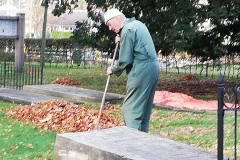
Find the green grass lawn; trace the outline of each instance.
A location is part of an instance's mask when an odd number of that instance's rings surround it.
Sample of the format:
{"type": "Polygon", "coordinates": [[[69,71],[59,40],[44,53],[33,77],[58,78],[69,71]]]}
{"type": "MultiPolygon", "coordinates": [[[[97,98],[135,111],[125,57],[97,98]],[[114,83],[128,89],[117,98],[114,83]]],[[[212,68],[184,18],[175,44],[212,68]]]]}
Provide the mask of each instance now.
{"type": "MultiPolygon", "coordinates": [[[[167,138],[181,142],[199,147],[212,152],[217,152],[217,114],[204,112],[205,113],[183,112],[153,108],[151,119],[149,133],[162,137],[167,138]]],[[[34,160],[53,159],[54,145],[56,135],[56,131],[46,131],[39,128],[28,122],[19,122],[13,119],[6,118],[5,113],[13,107],[16,107],[20,104],[15,104],[3,102],[0,102],[0,159],[7,160],[25,159],[34,160]]],[[[69,77],[82,83],[82,87],[103,91],[105,87],[106,79],[107,79],[105,70],[95,69],[71,68],[68,69],[64,68],[46,67],[44,70],[44,78],[43,83],[46,84],[50,83],[58,78],[69,77]]],[[[234,114],[225,114],[224,121],[224,153],[226,156],[233,157],[234,153],[234,114]]],[[[110,92],[124,94],[125,90],[126,77],[123,75],[119,77],[111,76],[110,82],[108,90],[110,92]]],[[[169,81],[177,79],[183,75],[175,74],[167,74],[161,73],[160,78],[169,81]]],[[[240,149],[240,142],[238,139],[238,149],[240,149]]],[[[87,108],[90,104],[85,104],[87,108]]],[[[240,120],[237,120],[238,125],[240,120]]],[[[240,157],[239,152],[237,157],[240,157]]],[[[238,132],[238,138],[240,135],[238,132]]]]}
{"type": "Polygon", "coordinates": [[[5,115],[6,111],[7,111],[13,107],[19,106],[18,104],[14,104],[2,102],[0,102],[0,144],[1,142],[0,149],[0,159],[3,160],[33,160],[53,158],[54,145],[56,134],[54,131],[49,131],[43,130],[34,125],[29,122],[20,122],[13,119],[6,118],[5,115]]]}
{"type": "MultiPolygon", "coordinates": [[[[107,79],[106,72],[105,70],[98,69],[94,69],[74,68],[69,68],[69,69],[57,67],[58,68],[50,67],[46,67],[48,68],[44,68],[44,75],[43,84],[48,84],[57,79],[58,78],[68,77],[74,80],[81,82],[83,87],[96,90],[103,91],[105,87],[107,79]]],[[[112,76],[111,77],[108,89],[109,92],[124,94],[125,93],[125,89],[126,77],[124,72],[120,77],[112,76]]]]}
{"type": "MultiPolygon", "coordinates": [[[[162,137],[171,139],[177,141],[196,146],[215,153],[217,152],[217,115],[214,113],[204,113],[182,112],[160,109],[154,108],[151,119],[149,133],[162,137]]],[[[33,124],[29,122],[20,122],[13,119],[6,118],[5,115],[6,112],[13,107],[17,107],[18,105],[4,102],[0,102],[0,134],[1,132],[0,141],[1,142],[0,149],[0,159],[6,160],[25,159],[33,160],[34,159],[53,159],[54,146],[56,135],[56,131],[47,131],[39,128],[33,124]]],[[[233,114],[226,114],[224,121],[224,130],[225,134],[224,143],[224,154],[230,157],[234,156],[234,140],[234,131],[233,133],[234,118],[233,114]]],[[[88,108],[90,104],[86,104],[85,107],[88,108]]],[[[239,139],[237,145],[240,144],[239,139]]],[[[240,123],[240,120],[237,121],[240,123]]],[[[240,135],[238,132],[238,136],[240,135]]],[[[236,146],[239,148],[240,146],[236,146]]]]}

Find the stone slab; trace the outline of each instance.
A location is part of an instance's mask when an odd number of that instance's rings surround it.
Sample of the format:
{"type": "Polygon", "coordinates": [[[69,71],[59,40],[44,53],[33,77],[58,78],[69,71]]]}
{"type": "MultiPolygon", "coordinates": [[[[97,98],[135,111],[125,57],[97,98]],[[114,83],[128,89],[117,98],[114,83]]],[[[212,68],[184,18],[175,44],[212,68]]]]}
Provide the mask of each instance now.
{"type": "Polygon", "coordinates": [[[141,132],[135,129],[130,128],[125,126],[120,126],[107,129],[100,130],[96,130],[84,132],[68,133],[57,134],[56,139],[54,150],[54,159],[57,160],[217,160],[217,155],[199,148],[188,145],[171,140],[155,136],[148,133],[141,132]]]}
{"type": "Polygon", "coordinates": [[[6,88],[0,88],[0,100],[9,102],[13,103],[17,103],[25,105],[28,105],[32,103],[37,103],[42,101],[46,101],[52,99],[60,99],[57,97],[53,96],[43,95],[35,93],[26,92],[12,89],[6,88]]]}
{"type": "MultiPolygon", "coordinates": [[[[48,84],[44,85],[29,85],[23,86],[23,91],[41,94],[48,95],[52,96],[59,97],[75,101],[88,102],[101,102],[103,97],[104,92],[93,90],[82,88],[72,86],[68,86],[56,84],[48,84]]],[[[118,100],[122,100],[124,97],[125,96],[113,93],[107,93],[105,99],[106,102],[113,102],[118,100]]]]}

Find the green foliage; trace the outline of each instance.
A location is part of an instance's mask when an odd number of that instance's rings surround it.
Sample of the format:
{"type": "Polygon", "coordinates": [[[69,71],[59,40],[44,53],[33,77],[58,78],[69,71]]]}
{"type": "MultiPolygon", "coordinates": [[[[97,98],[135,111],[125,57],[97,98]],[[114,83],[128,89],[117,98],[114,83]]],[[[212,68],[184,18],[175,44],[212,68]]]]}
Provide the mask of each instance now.
{"type": "MultiPolygon", "coordinates": [[[[68,49],[72,49],[74,48],[76,44],[72,39],[68,38],[65,38],[61,39],[46,39],[46,50],[50,49],[54,49],[53,48],[57,50],[61,48],[68,49]]],[[[41,39],[24,39],[27,50],[31,50],[32,48],[36,48],[40,50],[41,44],[41,39]]]]}
{"type": "Polygon", "coordinates": [[[82,61],[82,55],[83,57],[82,50],[77,48],[77,49],[73,51],[73,54],[72,59],[75,64],[80,65],[82,61]]]}
{"type": "MultiPolygon", "coordinates": [[[[52,11],[52,14],[55,16],[59,16],[63,14],[64,12],[65,14],[67,10],[69,12],[67,13],[72,13],[73,9],[77,8],[78,6],[78,0],[64,0],[66,1],[59,0],[55,0],[54,3],[55,7],[52,11]]],[[[52,2],[48,0],[43,0],[41,4],[42,6],[46,6],[48,7],[52,2]]]]}
{"type": "Polygon", "coordinates": [[[59,39],[70,38],[72,36],[72,32],[64,32],[53,30],[51,34],[51,37],[55,39],[59,39]]]}
{"type": "MultiPolygon", "coordinates": [[[[175,0],[171,1],[161,0],[157,1],[153,0],[134,1],[130,0],[124,0],[120,1],[112,0],[86,0],[89,19],[90,17],[92,21],[90,25],[89,22],[75,22],[78,29],[74,31],[72,38],[79,47],[97,48],[104,52],[113,53],[115,47],[114,38],[116,33],[109,31],[103,20],[103,13],[108,9],[114,7],[118,8],[128,17],[134,17],[138,20],[142,21],[148,27],[153,39],[157,52],[160,51],[164,55],[168,55],[173,53],[176,51],[184,51],[193,56],[202,57],[203,61],[211,59],[216,59],[222,56],[227,55],[238,54],[240,47],[240,28],[239,19],[240,13],[239,9],[240,3],[238,0],[233,0],[230,2],[226,0],[220,2],[218,1],[209,2],[209,4],[199,4],[199,0],[187,1],[175,0]],[[199,31],[199,25],[203,24],[206,19],[211,20],[211,27],[209,30],[199,31]],[[229,38],[229,44],[224,45],[224,39],[229,38]]],[[[59,16],[69,10],[70,14],[73,9],[77,7],[78,1],[76,0],[68,0],[63,3],[57,2],[52,13],[56,16],[59,16]]],[[[48,4],[49,1],[44,1],[44,4],[48,4]]],[[[58,36],[53,37],[59,37],[59,33],[58,36]]]]}
{"type": "MultiPolygon", "coordinates": [[[[108,31],[109,32],[106,32],[107,28],[105,25],[105,24],[95,22],[91,25],[86,21],[82,21],[84,22],[76,22],[76,28],[73,32],[73,36],[70,38],[75,42],[82,48],[97,48],[102,51],[104,52],[113,53],[114,48],[115,46],[115,42],[113,41],[115,34],[112,33],[108,31]]],[[[89,15],[93,14],[93,12],[89,12],[89,15]]]]}
{"type": "Polygon", "coordinates": [[[15,53],[13,52],[8,53],[2,52],[0,52],[0,61],[14,62],[15,57],[15,53]]]}
{"type": "Polygon", "coordinates": [[[8,51],[15,49],[15,40],[13,39],[0,39],[0,49],[3,50],[10,50],[8,51]]]}
{"type": "Polygon", "coordinates": [[[110,44],[108,45],[100,44],[104,47],[104,51],[112,52],[114,48],[113,39],[115,35],[109,31],[103,21],[102,13],[96,13],[95,10],[97,8],[103,12],[114,6],[123,12],[128,17],[134,17],[146,24],[152,36],[157,52],[160,51],[164,55],[168,55],[176,51],[185,51],[194,56],[202,57],[203,60],[212,59],[216,59],[224,55],[232,54],[236,54],[240,49],[239,43],[240,39],[239,19],[240,13],[239,9],[240,3],[238,0],[234,0],[230,2],[226,0],[221,2],[217,1],[209,2],[209,4],[199,4],[199,0],[187,1],[176,0],[172,1],[161,0],[157,1],[153,0],[134,1],[126,0],[119,1],[113,0],[108,1],[104,0],[85,0],[88,4],[88,16],[99,25],[94,26],[99,30],[97,36],[106,40],[104,42],[110,44]],[[206,19],[210,20],[212,25],[210,30],[198,31],[199,27],[206,19]],[[225,36],[229,36],[231,40],[230,44],[226,45],[223,44],[225,36]]]}
{"type": "Polygon", "coordinates": [[[76,28],[73,32],[73,36],[70,38],[72,39],[79,45],[77,46],[81,46],[83,49],[83,47],[92,46],[93,44],[92,34],[90,32],[90,27],[88,23],[84,21],[82,22],[78,22],[77,20],[76,24],[76,28]]]}
{"type": "MultiPolygon", "coordinates": [[[[88,13],[88,17],[92,20],[90,25],[89,21],[81,22],[76,22],[77,29],[72,33],[71,39],[71,43],[64,43],[68,46],[72,45],[74,49],[75,46],[82,48],[97,48],[102,51],[111,54],[114,52],[115,45],[114,38],[116,34],[108,29],[108,27],[104,24],[103,13],[110,8],[114,7],[118,8],[128,17],[134,17],[138,20],[142,21],[148,28],[153,39],[157,52],[161,51],[162,55],[168,55],[180,51],[184,51],[193,56],[202,57],[203,61],[211,59],[215,60],[222,56],[239,54],[240,46],[240,23],[239,19],[240,15],[240,0],[231,0],[231,3],[227,0],[209,2],[209,4],[199,4],[199,0],[186,1],[178,0],[169,1],[163,0],[144,0],[140,1],[132,0],[123,0],[119,1],[115,0],[86,0],[88,13]],[[211,25],[209,30],[199,31],[199,27],[204,23],[206,19],[211,20],[211,25]],[[225,39],[229,39],[229,44],[224,44],[225,39]]],[[[70,14],[73,9],[77,7],[78,3],[78,0],[68,0],[60,3],[60,0],[58,0],[52,13],[56,16],[59,16],[68,10],[70,14]]],[[[6,46],[15,42],[8,40],[0,43],[3,50],[6,46]]],[[[53,37],[60,38],[59,33],[54,31],[53,37]]],[[[51,1],[45,0],[41,5],[47,5],[51,1]]],[[[46,42],[47,48],[54,46],[50,43],[46,42]]],[[[41,43],[38,43],[37,47],[41,47],[41,43]]],[[[55,46],[61,46],[62,44],[55,44],[55,46]]],[[[63,37],[69,37],[71,33],[67,35],[63,37]]],[[[54,40],[46,40],[50,42],[54,40]]]]}
{"type": "MultiPolygon", "coordinates": [[[[92,19],[98,22],[101,22],[102,25],[99,26],[99,34],[105,35],[109,35],[109,39],[114,39],[112,38],[116,35],[110,36],[110,31],[107,30],[102,17],[98,15],[92,13],[93,7],[101,7],[106,10],[109,7],[114,6],[118,8],[128,17],[134,17],[139,20],[146,24],[151,34],[157,51],[161,50],[161,52],[165,55],[172,53],[176,49],[182,51],[187,51],[189,47],[189,43],[193,38],[195,36],[195,32],[194,28],[190,26],[190,23],[193,19],[192,14],[193,16],[194,8],[191,1],[179,1],[181,0],[170,2],[161,0],[157,2],[153,0],[135,1],[126,0],[122,1],[107,1],[87,0],[88,4],[92,4],[88,6],[89,15],[92,19]]],[[[114,45],[109,46],[110,49],[114,48],[114,45]]],[[[112,41],[107,41],[110,43],[112,41]]]]}
{"type": "MultiPolygon", "coordinates": [[[[54,62],[58,63],[63,61],[68,62],[66,61],[72,57],[70,57],[72,52],[76,46],[76,44],[72,39],[68,38],[63,38],[65,39],[46,39],[45,55],[44,57],[46,61],[47,62],[51,63],[54,62]]],[[[28,61],[32,61],[32,57],[34,52],[36,53],[35,58],[35,60],[39,61],[40,59],[41,43],[42,45],[41,39],[25,39],[26,52],[26,57],[28,57],[28,58],[24,60],[28,61]]]]}
{"type": "Polygon", "coordinates": [[[230,2],[226,0],[222,1],[213,1],[206,6],[201,6],[197,11],[198,17],[196,18],[197,22],[203,22],[204,19],[208,19],[211,20],[211,21],[213,28],[210,30],[204,33],[204,36],[199,40],[204,41],[206,41],[206,48],[205,50],[212,56],[212,55],[216,57],[223,55],[228,55],[235,54],[239,53],[240,45],[239,47],[240,37],[240,27],[239,29],[240,24],[239,19],[240,13],[239,9],[240,5],[240,1],[236,0],[234,0],[230,2]],[[224,44],[224,39],[226,38],[230,38],[229,44],[225,45],[224,44]]]}

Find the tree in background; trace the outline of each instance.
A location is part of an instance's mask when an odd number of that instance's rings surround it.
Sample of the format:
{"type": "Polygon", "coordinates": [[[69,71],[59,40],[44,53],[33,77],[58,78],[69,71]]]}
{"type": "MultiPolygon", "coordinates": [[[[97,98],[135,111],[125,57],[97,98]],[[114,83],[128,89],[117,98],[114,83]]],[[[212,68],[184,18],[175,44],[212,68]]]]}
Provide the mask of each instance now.
{"type": "MultiPolygon", "coordinates": [[[[53,15],[55,16],[59,16],[66,12],[66,10],[69,14],[72,13],[73,9],[74,9],[78,7],[78,0],[63,0],[65,1],[61,0],[52,0],[52,2],[51,3],[55,5],[55,7],[52,12],[53,15]]],[[[51,0],[44,0],[49,2],[46,2],[49,4],[51,0]]]]}
{"type": "Polygon", "coordinates": [[[64,0],[66,1],[58,0],[41,0],[41,6],[44,6],[44,17],[43,24],[42,37],[41,54],[41,65],[44,66],[44,59],[46,43],[46,30],[47,18],[48,8],[50,4],[54,4],[55,6],[55,7],[52,12],[53,15],[55,16],[59,16],[67,11],[69,12],[67,13],[71,13],[74,8],[78,7],[78,0],[64,0]]]}
{"type": "MultiPolygon", "coordinates": [[[[202,60],[215,59],[225,55],[237,55],[240,49],[239,45],[240,29],[239,21],[240,13],[240,0],[234,0],[210,1],[204,0],[191,0],[186,1],[180,0],[174,0],[170,1],[162,0],[144,0],[140,1],[134,0],[86,0],[88,13],[90,20],[85,22],[87,24],[76,23],[76,25],[86,27],[86,29],[80,29],[87,32],[90,32],[83,37],[78,35],[80,33],[74,32],[73,38],[76,39],[80,46],[86,42],[80,42],[81,40],[88,42],[88,47],[97,48],[104,52],[113,53],[115,46],[114,39],[115,33],[109,31],[103,20],[103,13],[109,8],[115,7],[122,11],[128,17],[134,17],[146,24],[152,36],[157,52],[161,51],[162,54],[167,56],[175,51],[184,51],[193,56],[202,57],[202,60]],[[201,30],[202,25],[204,24],[207,19],[210,23],[207,29],[201,30]]],[[[68,0],[64,1],[42,0],[43,7],[54,2],[55,7],[52,12],[57,17],[66,12],[71,13],[73,9],[84,5],[83,0],[68,0]]],[[[43,34],[47,32],[43,30],[43,34]]]]}
{"type": "Polygon", "coordinates": [[[187,51],[190,46],[188,41],[191,41],[195,35],[195,28],[190,25],[193,20],[194,22],[194,13],[195,7],[191,4],[194,2],[188,1],[184,1],[178,0],[172,1],[158,0],[160,1],[152,0],[144,0],[140,1],[134,0],[124,0],[120,1],[112,0],[108,1],[90,0],[85,0],[88,4],[88,9],[89,17],[94,21],[102,24],[98,26],[98,32],[101,36],[99,37],[107,36],[106,40],[110,40],[104,43],[110,43],[109,48],[108,51],[113,52],[114,46],[112,43],[115,35],[110,33],[107,27],[105,26],[102,15],[104,11],[105,11],[109,8],[115,7],[122,11],[127,17],[134,17],[139,20],[146,24],[152,36],[157,52],[160,51],[163,55],[167,55],[173,52],[174,50],[187,51]],[[100,14],[96,14],[96,8],[101,8],[102,12],[100,14]]]}
{"type": "Polygon", "coordinates": [[[39,16],[39,15],[43,15],[44,13],[44,8],[40,5],[39,4],[37,0],[32,0],[33,2],[32,1],[32,6],[30,7],[30,11],[32,15],[32,26],[34,30],[37,35],[30,35],[30,39],[32,37],[39,37],[43,34],[41,32],[42,30],[42,26],[40,25],[39,24],[43,22],[43,18],[44,18],[43,16],[39,16]]]}
{"type": "Polygon", "coordinates": [[[86,0],[79,0],[78,5],[79,6],[75,9],[86,9],[86,5],[87,5],[85,1],[86,0]]]}
{"type": "Polygon", "coordinates": [[[100,39],[104,37],[104,42],[109,45],[105,45],[107,52],[113,52],[114,47],[113,40],[115,35],[110,33],[103,22],[102,14],[109,8],[115,7],[122,11],[128,17],[134,17],[146,24],[152,36],[157,51],[161,51],[162,55],[168,55],[175,51],[185,51],[194,56],[201,56],[203,60],[214,59],[227,54],[239,52],[239,2],[238,0],[233,0],[229,1],[227,0],[219,2],[217,1],[203,4],[199,4],[198,0],[187,1],[177,0],[170,1],[162,0],[144,0],[140,1],[134,0],[123,0],[119,1],[113,0],[86,0],[88,7],[88,14],[92,21],[98,24],[97,29],[98,33],[97,35],[100,39]],[[199,25],[205,22],[206,20],[210,20],[212,24],[209,29],[203,31],[199,30],[199,25]],[[224,41],[227,37],[230,40],[228,45],[224,45],[224,41]],[[101,12],[96,12],[97,9],[103,11],[101,12]]]}
{"type": "Polygon", "coordinates": [[[77,29],[73,32],[73,36],[70,38],[73,38],[77,44],[77,45],[81,47],[85,46],[88,48],[97,49],[101,51],[102,52],[108,52],[112,57],[113,55],[113,48],[115,48],[115,43],[112,39],[115,37],[115,33],[109,31],[107,27],[103,22],[103,18],[102,16],[104,8],[100,7],[98,7],[95,5],[88,5],[88,8],[87,6],[89,20],[88,21],[80,22],[76,22],[76,27],[77,29]]]}
{"type": "Polygon", "coordinates": [[[195,53],[200,56],[204,55],[204,58],[208,56],[212,59],[215,59],[224,55],[234,55],[239,54],[240,48],[239,44],[240,40],[240,24],[239,20],[240,16],[240,0],[224,0],[222,1],[211,1],[206,5],[199,5],[197,12],[198,16],[195,20],[200,23],[207,19],[211,21],[211,28],[196,38],[194,42],[190,51],[195,53]]]}

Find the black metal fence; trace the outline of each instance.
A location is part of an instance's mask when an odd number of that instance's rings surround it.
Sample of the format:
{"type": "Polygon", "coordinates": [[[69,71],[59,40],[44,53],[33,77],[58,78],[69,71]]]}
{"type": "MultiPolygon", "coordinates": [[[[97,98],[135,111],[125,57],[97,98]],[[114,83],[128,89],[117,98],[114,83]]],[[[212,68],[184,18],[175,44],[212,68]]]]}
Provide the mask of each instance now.
{"type": "Polygon", "coordinates": [[[220,73],[220,76],[218,78],[218,112],[217,110],[218,116],[217,114],[218,120],[218,137],[217,135],[218,141],[218,145],[217,156],[218,160],[223,160],[224,158],[223,150],[224,148],[224,115],[225,111],[233,111],[234,113],[234,160],[237,160],[237,112],[240,111],[240,108],[238,100],[238,93],[240,92],[240,88],[238,87],[233,88],[233,97],[232,106],[227,106],[224,100],[225,89],[224,86],[224,79],[222,75],[220,73]]]}
{"type": "MultiPolygon", "coordinates": [[[[185,57],[173,56],[175,57],[169,56],[158,56],[159,66],[162,71],[167,73],[190,74],[202,76],[207,77],[217,77],[221,73],[224,77],[229,78],[240,78],[240,56],[224,56],[218,59],[214,60],[203,60],[199,57],[185,57]]],[[[45,64],[54,67],[58,67],[64,65],[68,68],[71,67],[82,67],[91,69],[98,68],[106,69],[110,65],[112,61],[111,57],[108,55],[103,53],[96,49],[89,49],[83,50],[74,48],[76,49],[61,50],[48,52],[45,53],[45,64]]],[[[26,53],[25,62],[30,62],[40,63],[40,52],[35,53],[30,51],[26,53]]]]}
{"type": "MultiPolygon", "coordinates": [[[[87,49],[85,50],[77,48],[72,48],[74,49],[66,49],[60,50],[60,49],[56,51],[54,50],[47,50],[46,49],[44,58],[45,64],[44,66],[54,67],[58,67],[65,66],[66,68],[81,67],[91,69],[98,68],[105,69],[110,65],[112,60],[109,55],[100,51],[96,49],[87,49]]],[[[25,54],[25,62],[32,63],[40,63],[40,58],[41,56],[39,51],[37,50],[29,51],[25,54]]]]}
{"type": "Polygon", "coordinates": [[[40,65],[25,64],[23,70],[24,71],[20,71],[17,66],[16,68],[12,62],[8,62],[4,61],[3,63],[0,63],[0,87],[3,88],[9,88],[18,90],[22,90],[23,86],[26,85],[35,85],[42,84],[43,76],[43,67],[40,65]]]}
{"type": "Polygon", "coordinates": [[[225,77],[230,78],[239,78],[240,76],[240,57],[238,56],[224,56],[218,59],[214,60],[204,60],[204,61],[199,57],[188,57],[190,58],[184,57],[178,57],[174,56],[174,57],[169,56],[165,57],[160,56],[159,58],[158,56],[160,66],[162,71],[169,73],[173,72],[175,73],[192,74],[196,74],[200,76],[211,77],[215,77],[221,74],[225,77]]]}

